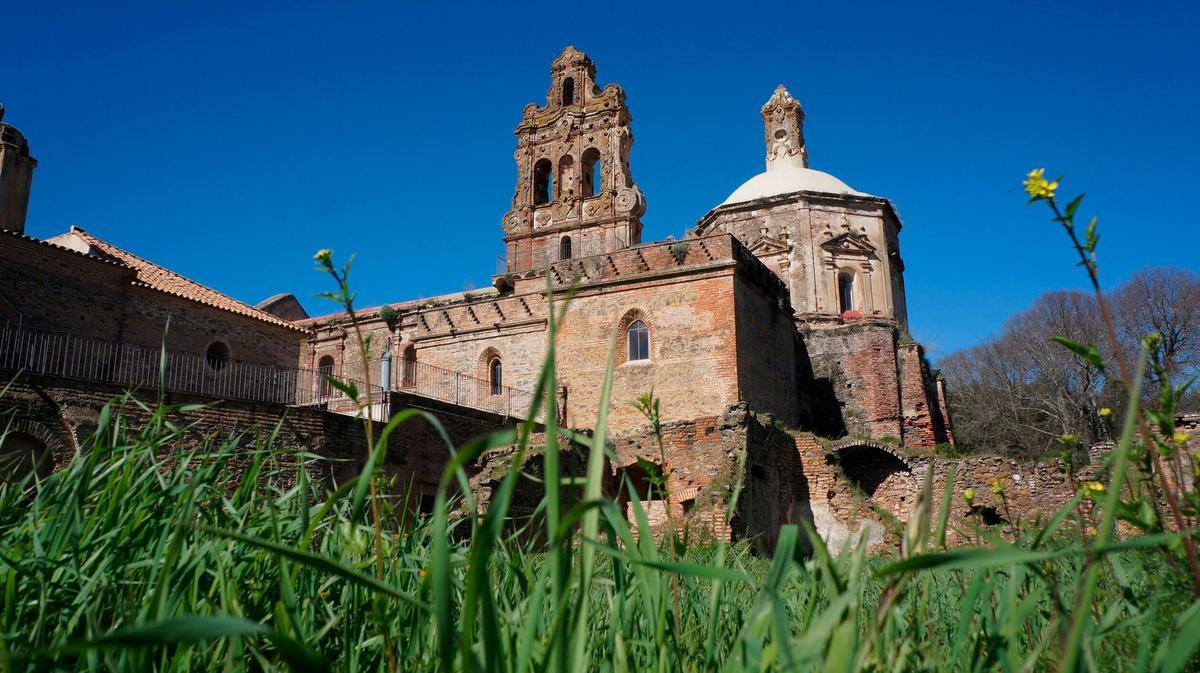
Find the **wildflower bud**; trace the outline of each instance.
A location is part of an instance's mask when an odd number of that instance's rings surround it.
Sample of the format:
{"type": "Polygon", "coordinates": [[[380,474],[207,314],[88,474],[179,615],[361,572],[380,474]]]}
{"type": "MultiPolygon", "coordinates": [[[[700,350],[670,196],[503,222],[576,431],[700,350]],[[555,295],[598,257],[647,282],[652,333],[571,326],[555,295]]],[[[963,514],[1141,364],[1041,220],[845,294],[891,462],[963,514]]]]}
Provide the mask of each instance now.
{"type": "Polygon", "coordinates": [[[1075,444],[1078,439],[1078,435],[1072,434],[1064,434],[1059,437],[1060,443],[1064,445],[1070,446],[1075,444]]]}
{"type": "Polygon", "coordinates": [[[1184,444],[1190,441],[1191,437],[1189,434],[1183,431],[1176,431],[1172,437],[1172,441],[1177,444],[1184,444]]]}
{"type": "Polygon", "coordinates": [[[972,505],[975,497],[975,493],[974,489],[967,489],[963,494],[963,498],[965,502],[968,506],[972,505]]]}
{"type": "Polygon", "coordinates": [[[1095,481],[1087,483],[1086,488],[1087,494],[1090,496],[1095,497],[1102,493],[1105,489],[1103,483],[1095,481]]]}
{"type": "Polygon", "coordinates": [[[314,260],[318,263],[325,266],[330,266],[332,263],[332,257],[333,251],[330,249],[322,249],[314,254],[314,260]]]}
{"type": "Polygon", "coordinates": [[[1103,407],[1098,411],[1099,416],[1103,418],[1107,418],[1111,417],[1112,413],[1112,409],[1107,407],[1103,407]]]}
{"type": "Polygon", "coordinates": [[[992,486],[992,490],[994,494],[999,495],[1004,493],[1004,488],[999,480],[993,482],[992,486]]]}

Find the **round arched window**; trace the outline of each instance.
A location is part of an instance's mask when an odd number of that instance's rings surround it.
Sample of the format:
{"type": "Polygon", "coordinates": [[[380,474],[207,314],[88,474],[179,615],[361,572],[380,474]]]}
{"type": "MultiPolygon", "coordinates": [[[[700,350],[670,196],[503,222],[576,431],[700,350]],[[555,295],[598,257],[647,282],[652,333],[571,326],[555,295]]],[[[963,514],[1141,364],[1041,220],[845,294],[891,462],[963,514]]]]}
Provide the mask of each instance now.
{"type": "Polygon", "coordinates": [[[853,271],[841,271],[838,275],[838,290],[839,312],[843,313],[855,310],[855,279],[853,271]]]}
{"type": "Polygon", "coordinates": [[[639,319],[630,324],[628,330],[628,361],[645,360],[649,360],[650,358],[648,329],[644,321],[639,319]]]}
{"type": "Polygon", "coordinates": [[[221,371],[228,365],[231,357],[230,350],[226,343],[219,341],[214,341],[208,348],[205,355],[207,366],[214,371],[221,371]]]}
{"type": "Polygon", "coordinates": [[[489,364],[489,382],[491,395],[498,396],[503,393],[503,372],[502,363],[499,357],[494,357],[489,364]]]}

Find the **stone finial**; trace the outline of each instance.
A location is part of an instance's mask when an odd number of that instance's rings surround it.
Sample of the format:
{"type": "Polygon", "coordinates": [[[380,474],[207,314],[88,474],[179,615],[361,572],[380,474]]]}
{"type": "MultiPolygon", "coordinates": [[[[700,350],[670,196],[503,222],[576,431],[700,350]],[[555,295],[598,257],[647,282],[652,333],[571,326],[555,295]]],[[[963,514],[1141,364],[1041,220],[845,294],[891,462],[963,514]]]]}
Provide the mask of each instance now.
{"type": "Polygon", "coordinates": [[[783,84],[779,84],[771,97],[761,109],[765,127],[766,153],[766,166],[768,171],[789,166],[804,168],[808,167],[807,154],[803,133],[803,121],[805,114],[799,102],[790,93],[783,84]]]}
{"type": "Polygon", "coordinates": [[[0,104],[0,122],[2,122],[4,117],[5,110],[5,106],[1,103],[0,104]]]}

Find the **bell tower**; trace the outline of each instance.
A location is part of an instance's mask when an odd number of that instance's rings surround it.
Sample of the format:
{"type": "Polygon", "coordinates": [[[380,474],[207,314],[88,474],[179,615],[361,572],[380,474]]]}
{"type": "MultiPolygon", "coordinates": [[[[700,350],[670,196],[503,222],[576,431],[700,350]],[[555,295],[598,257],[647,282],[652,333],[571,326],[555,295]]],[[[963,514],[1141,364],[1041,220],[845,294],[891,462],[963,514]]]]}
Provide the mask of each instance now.
{"type": "Polygon", "coordinates": [[[506,248],[506,268],[509,273],[536,271],[557,260],[607,253],[640,243],[645,199],[630,175],[631,119],[621,87],[610,83],[602,90],[595,82],[595,66],[591,59],[570,45],[551,63],[551,84],[544,106],[529,104],[515,133],[518,139],[515,155],[518,178],[511,209],[503,218],[506,248]]]}
{"type": "Polygon", "coordinates": [[[37,164],[36,160],[30,155],[28,144],[24,136],[16,127],[3,122],[4,107],[0,104],[0,230],[8,230],[23,234],[25,229],[25,223],[33,171],[37,164]]]}

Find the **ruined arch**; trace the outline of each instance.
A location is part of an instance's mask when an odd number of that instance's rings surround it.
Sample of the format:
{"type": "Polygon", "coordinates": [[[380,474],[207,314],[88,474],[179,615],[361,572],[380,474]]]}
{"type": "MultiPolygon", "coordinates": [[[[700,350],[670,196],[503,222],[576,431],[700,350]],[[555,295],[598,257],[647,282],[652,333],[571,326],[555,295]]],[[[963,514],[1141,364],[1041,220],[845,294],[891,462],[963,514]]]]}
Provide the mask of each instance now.
{"type": "Polygon", "coordinates": [[[31,472],[36,472],[39,477],[44,477],[63,465],[69,456],[67,446],[56,433],[40,423],[26,419],[17,419],[12,422],[0,427],[0,481],[11,479],[17,482],[31,472]]]}
{"type": "Polygon", "coordinates": [[[624,465],[615,467],[615,484],[618,491],[615,501],[631,523],[636,521],[633,499],[634,494],[653,527],[660,527],[665,522],[668,510],[673,514],[681,514],[677,502],[672,502],[671,484],[661,484],[662,476],[665,472],[665,466],[654,460],[638,459],[624,465]]]}
{"type": "Polygon", "coordinates": [[[911,512],[919,491],[919,485],[912,462],[894,447],[883,443],[867,440],[852,439],[836,443],[830,449],[840,464],[845,478],[878,505],[900,517],[911,512]]]}

